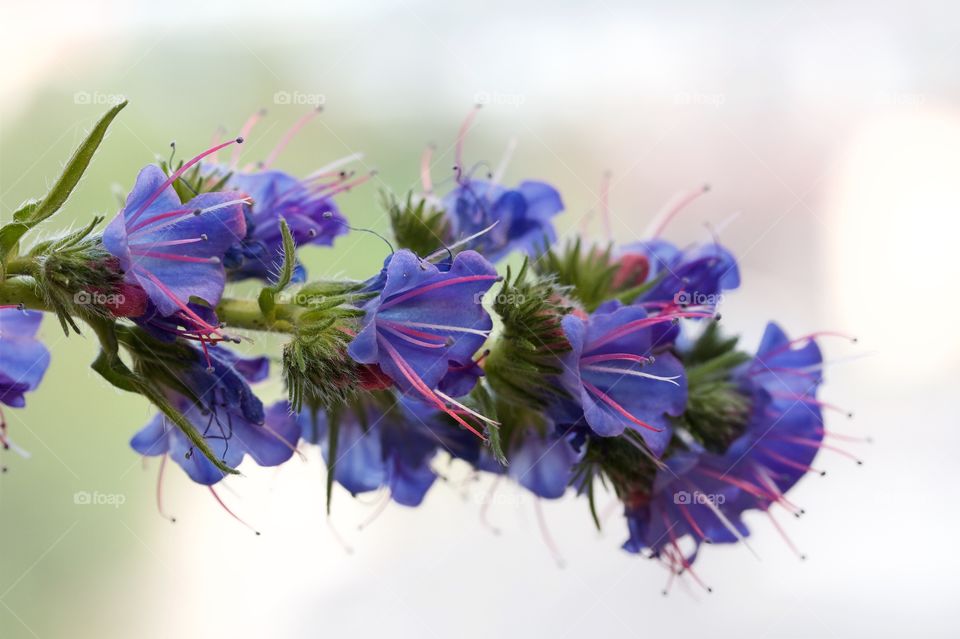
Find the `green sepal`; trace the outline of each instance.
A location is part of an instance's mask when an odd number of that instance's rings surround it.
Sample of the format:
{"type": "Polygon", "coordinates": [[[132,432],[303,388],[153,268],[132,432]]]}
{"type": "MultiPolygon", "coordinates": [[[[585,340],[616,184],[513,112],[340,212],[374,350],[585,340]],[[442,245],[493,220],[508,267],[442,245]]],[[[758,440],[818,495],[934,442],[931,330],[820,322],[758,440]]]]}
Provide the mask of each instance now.
{"type": "Polygon", "coordinates": [[[450,220],[443,209],[428,208],[426,199],[422,198],[414,204],[412,192],[407,194],[405,202],[401,203],[396,196],[384,190],[381,194],[382,204],[388,213],[394,238],[400,248],[406,248],[421,256],[426,256],[447,246],[452,241],[452,228],[450,220]]]}

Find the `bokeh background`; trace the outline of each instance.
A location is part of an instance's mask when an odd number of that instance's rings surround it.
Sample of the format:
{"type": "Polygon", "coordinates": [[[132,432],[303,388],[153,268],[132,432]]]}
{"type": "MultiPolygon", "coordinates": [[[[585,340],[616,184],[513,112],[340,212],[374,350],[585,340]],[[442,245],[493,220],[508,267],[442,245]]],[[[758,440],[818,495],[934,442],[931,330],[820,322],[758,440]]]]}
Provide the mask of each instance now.
{"type": "MultiPolygon", "coordinates": [[[[257,538],[173,467],[166,477],[164,502],[176,525],[159,516],[155,503],[156,461],[143,463],[126,444],[150,413],[144,402],[109,388],[87,368],[97,348],[89,336],[65,338],[51,317],[41,329],[55,356],[45,382],[22,410],[6,410],[12,435],[33,457],[3,456],[11,470],[0,478],[0,638],[26,637],[493,637],[661,636],[842,637],[954,636],[958,626],[958,437],[957,236],[960,225],[960,15],[952,2],[628,2],[491,2],[467,5],[416,0],[355,2],[64,2],[3,0],[0,15],[0,216],[43,192],[84,132],[118,95],[130,98],[80,187],[52,226],[65,228],[117,210],[117,193],[129,188],[139,168],[177,143],[183,156],[204,149],[218,125],[235,132],[250,113],[265,106],[270,114],[244,147],[245,159],[262,159],[288,126],[319,101],[326,109],[283,154],[279,166],[301,174],[357,150],[380,172],[376,181],[341,198],[342,209],[356,225],[387,230],[376,191],[415,187],[420,151],[429,141],[439,145],[436,180],[449,175],[450,149],[460,121],[475,102],[485,103],[466,147],[468,160],[496,162],[513,138],[518,142],[507,179],[540,178],[558,185],[568,207],[558,227],[573,234],[598,206],[600,176],[611,170],[613,229],[618,242],[638,239],[657,210],[677,192],[708,181],[714,189],[669,227],[668,237],[683,244],[717,233],[740,257],[744,285],[723,304],[724,322],[753,348],[769,318],[796,335],[823,328],[855,333],[860,344],[828,340],[825,398],[857,412],[852,422],[832,415],[827,428],[875,440],[847,447],[866,461],[862,468],[826,451],[819,460],[829,476],[804,479],[793,496],[809,513],[784,525],[810,560],[799,562],[764,518],[752,519],[758,562],[743,548],[707,548],[697,566],[715,593],[680,587],[661,597],[666,574],[657,564],[618,550],[626,531],[616,513],[598,535],[581,499],[544,503],[544,516],[565,562],[560,569],[543,541],[530,498],[507,485],[494,495],[454,464],[417,511],[391,506],[361,532],[378,499],[335,494],[332,524],[323,515],[324,469],[315,451],[277,471],[247,467],[220,492],[234,510],[264,533],[257,538]],[[78,505],[76,493],[109,495],[115,505],[78,505]],[[487,501],[489,526],[477,514],[487,501]]],[[[303,251],[312,275],[366,277],[378,266],[387,249],[371,235],[354,233],[332,248],[303,251]]],[[[263,399],[279,399],[283,390],[275,382],[262,388],[263,399]]],[[[266,351],[271,342],[261,339],[247,348],[266,351]]],[[[589,232],[602,239],[595,217],[589,232]]]]}

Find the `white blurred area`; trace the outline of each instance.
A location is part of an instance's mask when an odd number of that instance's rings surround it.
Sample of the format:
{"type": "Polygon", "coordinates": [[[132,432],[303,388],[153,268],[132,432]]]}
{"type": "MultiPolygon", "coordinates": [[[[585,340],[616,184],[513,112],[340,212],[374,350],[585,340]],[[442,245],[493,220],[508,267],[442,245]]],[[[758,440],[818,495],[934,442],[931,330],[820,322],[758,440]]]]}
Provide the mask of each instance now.
{"type": "Polygon", "coordinates": [[[266,64],[280,89],[320,87],[332,109],[348,104],[350,115],[393,145],[394,128],[413,121],[441,139],[477,98],[488,100],[467,152],[495,160],[511,135],[520,140],[511,177],[539,176],[558,184],[569,207],[559,226],[575,232],[584,213],[597,207],[600,174],[613,171],[611,198],[617,240],[632,241],[662,203],[678,191],[709,181],[714,189],[668,228],[676,242],[701,238],[736,213],[720,236],[741,258],[743,287],[726,301],[723,321],[754,347],[768,319],[776,319],[793,335],[827,328],[857,335],[859,342],[824,341],[827,358],[848,361],[828,367],[824,398],[857,412],[853,421],[831,414],[828,429],[875,439],[875,444],[844,444],[866,462],[861,468],[827,451],[818,461],[830,474],[806,479],[791,497],[809,511],[799,522],[781,513],[780,520],[810,560],[800,563],[763,517],[752,521],[759,562],[743,548],[706,548],[696,566],[715,593],[679,585],[664,599],[662,567],[617,550],[626,535],[617,514],[599,536],[581,499],[542,504],[545,517],[566,564],[560,570],[540,534],[533,503],[511,486],[502,486],[487,513],[499,536],[480,524],[479,509],[490,484],[460,486],[467,472],[456,466],[416,512],[392,505],[362,533],[356,528],[376,507],[335,494],[333,522],[353,552],[347,554],[323,520],[323,469],[315,455],[274,472],[252,468],[220,494],[264,535],[255,538],[176,472],[169,472],[167,503],[180,521],[172,527],[158,517],[127,523],[143,546],[135,564],[105,568],[75,604],[89,616],[83,636],[384,637],[949,637],[960,629],[956,487],[960,478],[957,391],[960,345],[953,322],[960,311],[957,241],[960,228],[960,10],[951,2],[696,2],[650,7],[631,2],[496,2],[468,5],[429,2],[309,3],[163,2],[16,3],[3,1],[1,128],[14,127],[38,89],[53,82],[68,92],[91,89],[105,68],[122,77],[102,91],[124,91],[123,76],[155,75],[155,96],[142,90],[130,107],[174,122],[213,107],[239,122],[246,114],[229,112],[231,97],[245,91],[243,68],[266,64]],[[236,56],[235,76],[177,78],[193,92],[180,98],[163,60],[173,51],[236,56]],[[124,604],[99,609],[97,600],[121,597],[124,604]]]}

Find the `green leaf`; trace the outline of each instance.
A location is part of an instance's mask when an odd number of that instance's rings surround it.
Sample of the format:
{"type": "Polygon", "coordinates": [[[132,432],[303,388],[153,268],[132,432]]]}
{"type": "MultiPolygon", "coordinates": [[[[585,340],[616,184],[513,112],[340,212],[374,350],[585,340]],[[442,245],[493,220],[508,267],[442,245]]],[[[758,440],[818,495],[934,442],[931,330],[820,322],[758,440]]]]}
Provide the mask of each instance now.
{"type": "Polygon", "coordinates": [[[258,304],[264,316],[270,321],[275,320],[276,296],[290,284],[296,264],[295,243],[286,221],[282,217],[279,222],[282,237],[283,255],[283,261],[277,281],[272,285],[263,288],[258,298],[258,304]]]}
{"type": "Polygon", "coordinates": [[[57,212],[64,204],[84,173],[103,139],[109,126],[118,113],[126,106],[127,102],[123,101],[108,110],[95,125],[86,139],[81,143],[67,163],[62,173],[46,196],[41,200],[28,202],[14,213],[12,222],[0,228],[0,257],[5,261],[6,257],[25,233],[57,212]]]}
{"type": "Polygon", "coordinates": [[[277,282],[270,287],[274,293],[278,293],[288,286],[292,278],[294,272],[296,260],[295,243],[286,220],[281,218],[280,223],[284,258],[280,273],[277,282]]]}

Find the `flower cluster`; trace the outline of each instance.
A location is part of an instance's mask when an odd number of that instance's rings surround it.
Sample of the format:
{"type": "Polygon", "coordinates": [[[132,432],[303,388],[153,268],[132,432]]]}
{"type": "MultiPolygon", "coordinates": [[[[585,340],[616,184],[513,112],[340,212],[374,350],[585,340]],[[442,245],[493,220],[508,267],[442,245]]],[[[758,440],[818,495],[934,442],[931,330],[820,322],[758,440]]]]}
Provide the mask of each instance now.
{"type": "MultiPolygon", "coordinates": [[[[301,179],[271,167],[283,149],[316,113],[302,117],[263,162],[240,166],[240,145],[263,114],[252,116],[236,139],[217,144],[188,161],[147,166],[139,172],[122,208],[100,236],[91,228],[20,253],[5,245],[0,315],[0,402],[18,408],[38,385],[49,362],[48,351],[35,337],[43,311],[56,312],[66,329],[80,319],[94,329],[102,348],[93,368],[113,385],[151,400],[159,413],[130,440],[136,453],[173,459],[194,482],[212,487],[236,472],[246,457],[261,466],[280,466],[307,446],[318,446],[328,468],[328,509],[334,483],[353,495],[381,490],[401,506],[418,506],[436,482],[438,459],[453,459],[475,473],[506,477],[539,498],[558,499],[570,491],[584,497],[599,527],[598,491],[610,491],[624,516],[627,552],[644,554],[705,586],[692,567],[703,543],[748,543],[747,511],[761,511],[773,520],[773,505],[798,516],[802,511],[786,494],[809,472],[820,449],[851,455],[825,441],[824,403],[817,399],[823,361],[816,334],[790,339],[777,324],[770,323],[755,354],[744,352],[720,330],[718,309],[725,294],[741,285],[737,261],[717,240],[678,246],[660,237],[677,205],[649,238],[620,245],[558,240],[553,219],[565,208],[555,187],[528,179],[512,189],[501,181],[506,164],[481,178],[463,164],[463,145],[475,111],[459,130],[452,189],[439,195],[430,176],[432,149],[425,151],[420,172],[424,192],[386,200],[395,239],[381,267],[363,282],[310,280],[297,254],[306,245],[328,246],[351,228],[335,197],[371,179],[344,169],[356,156],[335,161],[301,179]],[[235,345],[261,331],[286,335],[281,370],[289,395],[266,408],[251,385],[269,377],[269,358],[241,356],[235,345]],[[229,282],[253,279],[264,284],[256,300],[230,296],[229,282]],[[494,266],[514,254],[520,270],[494,266]]],[[[91,155],[119,105],[100,123],[87,147],[91,155]]],[[[17,213],[28,231],[43,205],[17,213]]],[[[84,168],[69,164],[66,183],[84,168]]],[[[4,420],[0,443],[12,448],[4,420]]]]}

